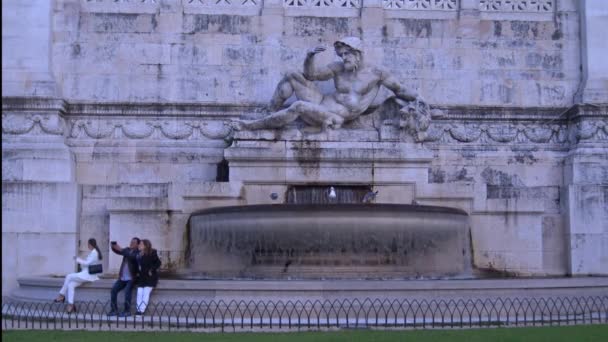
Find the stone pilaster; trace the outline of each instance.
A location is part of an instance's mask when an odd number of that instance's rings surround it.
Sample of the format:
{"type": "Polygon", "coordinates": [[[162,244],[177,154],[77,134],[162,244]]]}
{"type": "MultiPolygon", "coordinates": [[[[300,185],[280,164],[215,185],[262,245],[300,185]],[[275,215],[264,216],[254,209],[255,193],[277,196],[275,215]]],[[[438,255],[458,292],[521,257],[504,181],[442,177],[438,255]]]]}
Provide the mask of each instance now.
{"type": "Polygon", "coordinates": [[[579,6],[581,18],[581,41],[582,47],[581,55],[583,70],[583,89],[580,90],[578,102],[587,103],[608,103],[608,64],[605,63],[605,59],[608,54],[608,41],[605,36],[605,31],[608,24],[608,2],[604,1],[590,0],[581,0],[579,6]]]}
{"type": "Polygon", "coordinates": [[[564,176],[563,201],[566,223],[566,230],[568,245],[570,274],[575,275],[608,275],[608,167],[608,106],[580,106],[572,109],[570,121],[570,139],[572,144],[564,165],[564,176]]]}
{"type": "MultiPolygon", "coordinates": [[[[80,190],[75,181],[75,163],[73,155],[64,142],[65,126],[64,114],[66,105],[63,101],[51,99],[13,98],[3,98],[2,111],[2,157],[3,161],[2,176],[2,238],[3,242],[2,263],[3,269],[12,271],[2,273],[2,294],[7,294],[17,286],[17,277],[40,274],[65,274],[77,270],[72,257],[78,253],[78,218],[80,211],[80,190]]],[[[86,246],[80,246],[82,250],[86,250],[86,246]]]]}
{"type": "Polygon", "coordinates": [[[53,28],[52,13],[54,1],[42,0],[25,1],[9,0],[2,3],[2,96],[57,96],[57,89],[52,70],[52,44],[53,28]]]}

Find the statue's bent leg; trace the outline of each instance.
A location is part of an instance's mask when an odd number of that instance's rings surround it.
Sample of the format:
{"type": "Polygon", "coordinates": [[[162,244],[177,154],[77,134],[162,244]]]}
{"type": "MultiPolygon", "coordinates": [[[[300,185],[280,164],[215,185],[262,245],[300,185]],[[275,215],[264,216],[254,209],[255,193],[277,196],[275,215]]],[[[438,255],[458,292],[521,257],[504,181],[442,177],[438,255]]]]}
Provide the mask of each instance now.
{"type": "Polygon", "coordinates": [[[297,103],[302,101],[296,101],[289,107],[267,116],[261,119],[248,121],[246,120],[237,120],[235,129],[240,130],[246,129],[250,130],[255,130],[269,128],[279,128],[284,126],[294,121],[299,117],[299,113],[297,111],[297,103]]]}
{"type": "Polygon", "coordinates": [[[321,93],[313,82],[308,80],[299,72],[290,72],[284,76],[277,86],[270,103],[270,108],[273,112],[279,110],[285,101],[295,93],[298,100],[314,103],[320,103],[323,97],[321,93]]]}
{"type": "Polygon", "coordinates": [[[341,127],[344,121],[343,117],[335,113],[331,112],[325,107],[318,104],[300,101],[298,101],[293,104],[298,104],[298,108],[299,116],[307,123],[314,126],[319,126],[323,128],[323,130],[330,128],[337,129],[341,127]]]}
{"type": "Polygon", "coordinates": [[[301,117],[307,124],[319,127],[324,129],[329,128],[339,129],[344,121],[342,116],[328,111],[325,107],[317,104],[303,101],[296,101],[285,109],[258,120],[248,121],[241,120],[237,121],[235,129],[240,130],[245,129],[254,130],[268,128],[278,128],[283,127],[301,117]]]}

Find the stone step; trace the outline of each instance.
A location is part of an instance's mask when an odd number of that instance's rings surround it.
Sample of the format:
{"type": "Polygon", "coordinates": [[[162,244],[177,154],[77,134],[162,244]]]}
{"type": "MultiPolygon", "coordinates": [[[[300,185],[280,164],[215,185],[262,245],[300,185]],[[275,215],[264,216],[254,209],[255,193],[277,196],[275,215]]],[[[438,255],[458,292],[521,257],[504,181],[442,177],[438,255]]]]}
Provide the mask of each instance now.
{"type": "MultiPolygon", "coordinates": [[[[564,297],[571,296],[606,296],[608,292],[608,277],[587,277],[581,278],[474,279],[470,280],[314,280],[307,281],[301,280],[272,281],[258,280],[193,280],[161,279],[158,286],[152,293],[151,302],[164,302],[214,300],[325,300],[352,298],[376,298],[383,299],[406,298],[410,300],[422,300],[487,299],[564,297]]],[[[38,302],[50,302],[56,297],[64,279],[59,277],[33,276],[18,279],[20,287],[10,295],[10,299],[38,302]]],[[[105,278],[76,288],[76,301],[109,301],[111,288],[114,280],[105,278]]],[[[121,293],[118,299],[121,303],[125,295],[121,293]]]]}

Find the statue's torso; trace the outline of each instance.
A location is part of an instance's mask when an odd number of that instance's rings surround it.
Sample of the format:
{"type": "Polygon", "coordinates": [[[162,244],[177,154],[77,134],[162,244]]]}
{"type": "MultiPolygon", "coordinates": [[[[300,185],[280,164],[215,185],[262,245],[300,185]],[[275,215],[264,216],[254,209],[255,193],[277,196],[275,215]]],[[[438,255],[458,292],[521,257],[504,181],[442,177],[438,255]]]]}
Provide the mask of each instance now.
{"type": "Polygon", "coordinates": [[[348,113],[344,119],[354,119],[368,108],[374,99],[380,87],[380,77],[376,71],[372,68],[367,67],[355,73],[343,72],[337,73],[333,80],[337,91],[332,96],[336,103],[345,107],[348,113]]]}

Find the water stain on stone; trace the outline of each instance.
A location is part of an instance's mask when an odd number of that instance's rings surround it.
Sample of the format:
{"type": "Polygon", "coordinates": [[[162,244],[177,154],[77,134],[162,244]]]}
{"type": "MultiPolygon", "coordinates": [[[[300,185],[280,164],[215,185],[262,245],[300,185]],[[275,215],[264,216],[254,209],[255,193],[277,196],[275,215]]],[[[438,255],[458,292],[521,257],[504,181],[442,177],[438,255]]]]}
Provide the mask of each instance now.
{"type": "Polygon", "coordinates": [[[232,15],[211,15],[199,14],[193,16],[194,22],[193,29],[187,33],[210,32],[214,32],[232,34],[248,33],[251,20],[249,17],[232,15]]]}
{"type": "Polygon", "coordinates": [[[511,21],[511,29],[515,38],[524,39],[537,38],[539,33],[538,23],[534,23],[521,21],[511,21]]]}
{"type": "Polygon", "coordinates": [[[562,58],[561,55],[544,55],[542,65],[544,69],[561,69],[563,64],[562,58]]]}
{"type": "Polygon", "coordinates": [[[428,169],[428,175],[429,183],[445,183],[446,173],[445,171],[437,167],[433,167],[428,169]]]}
{"type": "Polygon", "coordinates": [[[467,169],[463,168],[461,169],[448,175],[448,183],[461,182],[470,182],[474,181],[473,177],[468,175],[467,169]]]}
{"type": "Polygon", "coordinates": [[[559,40],[563,38],[563,33],[560,29],[556,29],[554,33],[552,35],[552,40],[559,40]]]}
{"type": "Polygon", "coordinates": [[[486,184],[490,185],[509,186],[525,186],[523,182],[519,178],[517,175],[510,175],[502,171],[497,170],[487,167],[482,171],[481,176],[486,184]]]}
{"type": "Polygon", "coordinates": [[[152,29],[155,31],[158,25],[157,18],[156,19],[156,14],[154,15],[152,15],[151,18],[152,29]]]}
{"type": "Polygon", "coordinates": [[[400,21],[403,26],[406,36],[412,36],[418,38],[428,38],[432,36],[432,20],[416,19],[402,19],[400,21]]]}
{"type": "Polygon", "coordinates": [[[71,45],[71,55],[72,57],[76,57],[80,55],[81,51],[81,46],[77,43],[75,43],[71,45]]]}
{"type": "Polygon", "coordinates": [[[340,36],[349,35],[353,35],[356,33],[350,30],[360,27],[356,22],[352,22],[347,18],[304,17],[294,17],[293,22],[293,34],[297,36],[311,37],[318,36],[323,36],[327,33],[336,34],[340,36]]]}
{"type": "Polygon", "coordinates": [[[494,34],[496,37],[500,37],[502,33],[502,23],[498,21],[495,21],[494,24],[494,34]]]}

